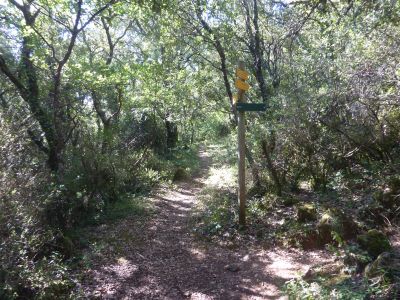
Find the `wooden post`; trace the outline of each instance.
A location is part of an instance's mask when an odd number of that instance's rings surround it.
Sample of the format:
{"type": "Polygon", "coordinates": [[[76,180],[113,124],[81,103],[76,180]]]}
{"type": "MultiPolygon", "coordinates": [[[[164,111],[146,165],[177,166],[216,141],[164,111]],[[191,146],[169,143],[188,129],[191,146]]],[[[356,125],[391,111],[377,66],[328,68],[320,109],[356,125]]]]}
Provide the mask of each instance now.
{"type": "Polygon", "coordinates": [[[237,79],[236,77],[235,85],[238,89],[236,108],[236,110],[238,113],[238,191],[239,213],[239,225],[244,226],[246,225],[246,197],[245,174],[245,155],[246,151],[245,140],[245,111],[266,111],[266,105],[262,103],[246,103],[244,96],[245,91],[247,91],[250,87],[246,81],[249,77],[249,73],[245,69],[245,65],[243,61],[238,61],[238,67],[236,71],[237,79]]]}
{"type": "MultiPolygon", "coordinates": [[[[238,191],[239,213],[239,225],[245,226],[246,222],[246,198],[245,175],[245,111],[239,111],[238,114],[238,191]]],[[[238,89],[237,102],[245,102],[244,93],[245,91],[241,89],[238,89]]],[[[238,66],[238,70],[245,70],[245,65],[243,61],[239,61],[238,66]]]]}

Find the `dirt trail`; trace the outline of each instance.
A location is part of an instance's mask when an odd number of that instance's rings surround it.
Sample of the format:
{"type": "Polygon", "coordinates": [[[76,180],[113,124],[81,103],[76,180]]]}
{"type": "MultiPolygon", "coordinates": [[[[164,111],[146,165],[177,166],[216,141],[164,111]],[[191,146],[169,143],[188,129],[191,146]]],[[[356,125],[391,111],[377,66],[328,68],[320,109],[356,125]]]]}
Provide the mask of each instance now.
{"type": "Polygon", "coordinates": [[[100,238],[108,238],[114,241],[111,246],[103,249],[94,264],[85,274],[82,286],[87,298],[115,299],[286,299],[279,290],[285,281],[304,273],[310,266],[331,259],[324,251],[292,251],[278,248],[267,249],[254,245],[231,249],[212,243],[199,241],[192,235],[189,220],[190,212],[196,202],[196,194],[200,191],[207,176],[210,160],[205,151],[201,150],[199,154],[201,161],[201,170],[192,180],[180,183],[175,190],[161,190],[152,198],[157,211],[148,223],[142,224],[134,219],[126,219],[111,226],[104,226],[97,229],[96,235],[100,238]]]}

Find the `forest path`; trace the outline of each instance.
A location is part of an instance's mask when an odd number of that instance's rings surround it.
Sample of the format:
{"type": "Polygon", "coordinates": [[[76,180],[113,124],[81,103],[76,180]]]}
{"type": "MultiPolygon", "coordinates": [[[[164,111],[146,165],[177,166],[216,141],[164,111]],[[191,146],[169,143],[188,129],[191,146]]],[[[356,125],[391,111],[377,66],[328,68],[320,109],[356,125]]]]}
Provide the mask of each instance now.
{"type": "Polygon", "coordinates": [[[93,259],[92,266],[85,272],[82,287],[87,298],[98,299],[251,299],[286,299],[279,290],[286,281],[303,273],[311,266],[331,259],[325,251],[308,251],[290,250],[278,248],[268,249],[255,245],[244,245],[231,249],[212,242],[200,241],[193,236],[190,221],[190,213],[196,203],[196,194],[202,190],[212,160],[207,154],[205,147],[202,147],[199,153],[201,164],[200,170],[194,178],[177,184],[177,188],[172,190],[161,187],[152,197],[156,211],[150,220],[144,224],[132,217],[113,224],[98,228],[96,233],[97,239],[107,239],[111,242],[101,252],[97,259],[93,259]]]}

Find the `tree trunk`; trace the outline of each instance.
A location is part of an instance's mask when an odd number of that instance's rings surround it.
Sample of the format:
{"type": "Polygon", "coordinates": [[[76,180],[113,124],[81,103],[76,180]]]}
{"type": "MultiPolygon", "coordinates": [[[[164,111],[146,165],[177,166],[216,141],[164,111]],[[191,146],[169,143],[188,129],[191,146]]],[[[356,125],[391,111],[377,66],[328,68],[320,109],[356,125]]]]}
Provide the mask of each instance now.
{"type": "MultiPolygon", "coordinates": [[[[255,72],[256,78],[260,91],[263,102],[268,106],[268,92],[266,83],[265,78],[263,73],[264,57],[263,49],[262,44],[262,39],[260,35],[259,29],[258,18],[258,4],[257,0],[253,0],[253,17],[251,15],[249,3],[245,0],[242,3],[246,13],[246,29],[248,34],[250,38],[250,42],[248,45],[251,54],[253,58],[253,65],[255,72]]],[[[274,165],[270,154],[267,148],[267,141],[265,138],[261,140],[262,150],[266,159],[268,170],[274,182],[276,190],[278,195],[280,195],[282,190],[282,185],[279,179],[278,173],[274,165]]]]}
{"type": "Polygon", "coordinates": [[[276,195],[281,196],[282,192],[282,185],[277,171],[273,164],[272,159],[268,150],[268,148],[266,140],[262,140],[261,142],[261,146],[263,153],[264,156],[266,160],[268,169],[269,169],[271,177],[274,183],[276,191],[276,195]]]}
{"type": "Polygon", "coordinates": [[[170,149],[175,148],[178,140],[178,134],[177,125],[173,122],[172,122],[167,119],[166,121],[165,119],[165,123],[167,138],[167,148],[170,149]]]}

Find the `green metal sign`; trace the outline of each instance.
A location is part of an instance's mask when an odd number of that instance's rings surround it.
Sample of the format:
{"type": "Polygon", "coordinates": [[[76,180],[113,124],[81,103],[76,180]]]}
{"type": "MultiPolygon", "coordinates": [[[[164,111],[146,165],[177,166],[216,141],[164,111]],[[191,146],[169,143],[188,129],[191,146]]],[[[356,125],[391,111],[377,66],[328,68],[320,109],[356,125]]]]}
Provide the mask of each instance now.
{"type": "Polygon", "coordinates": [[[265,111],[266,109],[266,104],[264,103],[244,103],[238,102],[237,104],[236,102],[236,107],[237,111],[265,111]]]}

